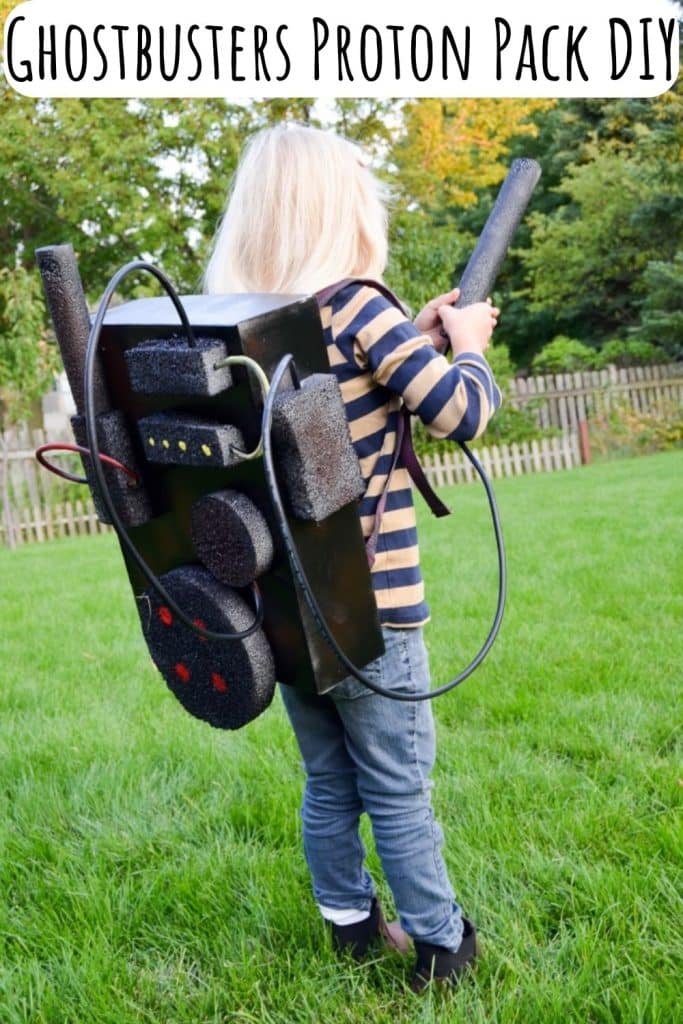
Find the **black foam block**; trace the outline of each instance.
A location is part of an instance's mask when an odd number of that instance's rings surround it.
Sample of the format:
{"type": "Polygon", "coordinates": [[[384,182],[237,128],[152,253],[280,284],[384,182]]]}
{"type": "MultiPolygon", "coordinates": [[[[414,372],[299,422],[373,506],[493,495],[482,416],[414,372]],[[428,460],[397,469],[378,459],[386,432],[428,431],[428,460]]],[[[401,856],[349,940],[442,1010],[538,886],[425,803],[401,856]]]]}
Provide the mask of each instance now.
{"type": "MultiPolygon", "coordinates": [[[[149,589],[138,603],[143,630],[152,658],[174,695],[192,715],[218,728],[235,730],[243,726],[263,712],[271,702],[275,687],[274,657],[262,629],[241,641],[213,641],[204,639],[178,620],[153,589],[149,589]]],[[[184,566],[173,570],[161,577],[162,584],[182,609],[200,625],[222,632],[244,630],[253,620],[253,612],[238,593],[220,584],[206,569],[196,566],[184,566]]]]}
{"type": "Polygon", "coordinates": [[[341,392],[335,376],[328,374],[314,374],[303,380],[301,389],[282,392],[275,403],[273,418],[273,444],[280,476],[292,511],[297,518],[319,522],[364,493],[364,485],[358,460],[352,445],[341,392]]]}
{"type": "MultiPolygon", "coordinates": [[[[153,513],[149,497],[145,489],[120,470],[104,465],[104,473],[115,509],[126,526],[138,526],[151,520],[153,513]]],[[[133,448],[126,419],[120,410],[97,414],[96,421],[97,438],[101,454],[108,455],[139,474],[139,464],[133,448]]],[[[105,523],[111,523],[111,518],[101,499],[94,477],[90,457],[81,457],[99,519],[105,523]]],[[[76,443],[83,447],[88,447],[85,416],[72,416],[71,423],[76,443]]]]}
{"type": "Polygon", "coordinates": [[[196,347],[190,347],[185,339],[171,338],[145,341],[124,353],[132,388],[141,394],[213,396],[232,386],[232,375],[229,365],[216,370],[214,365],[226,356],[226,347],[221,341],[208,338],[198,338],[196,347]]]}
{"type": "Polygon", "coordinates": [[[191,514],[191,532],[194,548],[200,560],[214,576],[226,585],[239,588],[247,586],[268,570],[272,562],[274,550],[272,537],[263,515],[247,496],[232,490],[223,490],[205,496],[194,504],[191,514]]]}
{"type": "Polygon", "coordinates": [[[138,420],[138,427],[146,458],[153,463],[194,466],[219,466],[226,467],[234,465],[239,461],[232,448],[245,452],[245,442],[241,431],[235,426],[207,420],[186,413],[158,413],[138,420]]]}

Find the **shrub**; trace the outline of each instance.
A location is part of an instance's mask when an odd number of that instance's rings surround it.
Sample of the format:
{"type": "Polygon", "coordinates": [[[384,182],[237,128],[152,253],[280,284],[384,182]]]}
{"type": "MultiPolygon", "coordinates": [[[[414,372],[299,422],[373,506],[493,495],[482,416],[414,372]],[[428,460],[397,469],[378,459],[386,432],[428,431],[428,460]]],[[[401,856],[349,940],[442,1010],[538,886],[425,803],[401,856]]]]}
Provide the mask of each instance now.
{"type": "Polygon", "coordinates": [[[563,335],[558,335],[545,345],[532,361],[532,370],[536,373],[558,373],[578,371],[593,368],[596,354],[593,349],[581,342],[563,335]]]}
{"type": "Polygon", "coordinates": [[[595,453],[602,456],[629,456],[673,449],[683,447],[683,407],[679,404],[671,403],[655,411],[646,413],[634,411],[629,405],[621,404],[614,406],[607,412],[590,420],[590,442],[595,453]]]}
{"type": "Polygon", "coordinates": [[[666,354],[656,345],[648,341],[638,340],[612,339],[604,344],[595,359],[595,369],[601,369],[611,364],[621,367],[640,365],[664,362],[667,358],[666,354]]]}

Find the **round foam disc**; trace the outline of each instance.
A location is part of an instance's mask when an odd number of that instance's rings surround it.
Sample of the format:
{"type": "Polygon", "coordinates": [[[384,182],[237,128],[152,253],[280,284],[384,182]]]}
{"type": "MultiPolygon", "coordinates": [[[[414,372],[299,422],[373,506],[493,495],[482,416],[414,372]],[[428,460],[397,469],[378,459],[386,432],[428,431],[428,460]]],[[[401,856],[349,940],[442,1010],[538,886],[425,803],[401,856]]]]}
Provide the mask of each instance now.
{"type": "Polygon", "coordinates": [[[233,490],[223,490],[205,496],[194,504],[191,514],[191,531],[193,544],[198,557],[216,578],[230,587],[246,587],[269,569],[273,558],[273,541],[265,519],[259,510],[246,495],[233,490]]]}
{"type": "MultiPolygon", "coordinates": [[[[245,639],[234,641],[214,641],[203,638],[181,622],[153,589],[149,588],[138,603],[144,635],[154,662],[171,690],[189,713],[221,729],[238,729],[262,713],[271,703],[275,687],[275,672],[273,656],[265,634],[260,629],[245,639]]],[[[240,631],[248,627],[254,618],[254,612],[237,593],[221,584],[204,567],[184,566],[173,570],[161,577],[161,584],[188,616],[199,625],[220,632],[240,631]]]]}

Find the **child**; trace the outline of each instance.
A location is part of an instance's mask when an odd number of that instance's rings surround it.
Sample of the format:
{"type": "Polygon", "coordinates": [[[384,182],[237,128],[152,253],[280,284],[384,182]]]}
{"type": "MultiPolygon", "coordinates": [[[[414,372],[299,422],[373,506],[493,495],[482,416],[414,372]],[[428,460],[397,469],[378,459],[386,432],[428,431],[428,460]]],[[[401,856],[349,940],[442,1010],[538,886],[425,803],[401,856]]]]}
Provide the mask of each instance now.
{"type": "MultiPolygon", "coordinates": [[[[305,694],[290,686],[281,687],[282,697],[298,741],[307,775],[302,811],[304,847],[320,912],[331,928],[334,945],[360,959],[380,932],[401,945],[401,931],[384,925],[358,832],[359,817],[364,810],[371,819],[376,846],[405,931],[413,938],[417,955],[413,986],[418,991],[433,977],[451,981],[475,958],[475,930],[455,902],[442,854],[443,835],[432,814],[430,792],[436,742],[430,701],[400,702],[378,695],[349,676],[324,697],[305,694]]],[[[381,279],[387,259],[387,215],[384,191],[356,146],[328,132],[294,126],[267,129],[252,139],[243,154],[206,274],[206,290],[211,293],[244,292],[315,293],[347,278],[381,279]]],[[[359,509],[366,539],[373,529],[376,507],[392,463],[400,404],[419,416],[434,437],[465,440],[480,436],[501,400],[484,355],[499,314],[489,301],[455,311],[456,290],[431,301],[413,323],[372,285],[355,280],[336,292],[320,311],[330,363],[341,387],[352,437],[367,487],[359,509]],[[444,330],[454,353],[452,364],[438,351],[444,330]]],[[[430,677],[421,628],[429,617],[420,573],[415,516],[408,472],[400,463],[391,477],[371,574],[387,651],[364,671],[382,687],[418,693],[429,689],[430,677]]]]}

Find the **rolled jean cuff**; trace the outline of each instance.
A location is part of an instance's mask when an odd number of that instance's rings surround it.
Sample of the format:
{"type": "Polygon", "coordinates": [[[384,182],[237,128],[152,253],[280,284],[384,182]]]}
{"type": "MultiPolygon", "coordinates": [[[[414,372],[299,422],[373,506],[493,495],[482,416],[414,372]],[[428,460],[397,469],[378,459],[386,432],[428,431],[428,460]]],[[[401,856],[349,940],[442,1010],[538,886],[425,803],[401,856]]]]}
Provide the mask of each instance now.
{"type": "Polygon", "coordinates": [[[370,908],[364,910],[353,908],[335,908],[318,904],[319,911],[325,920],[339,926],[348,926],[366,920],[370,917],[370,908]]]}

